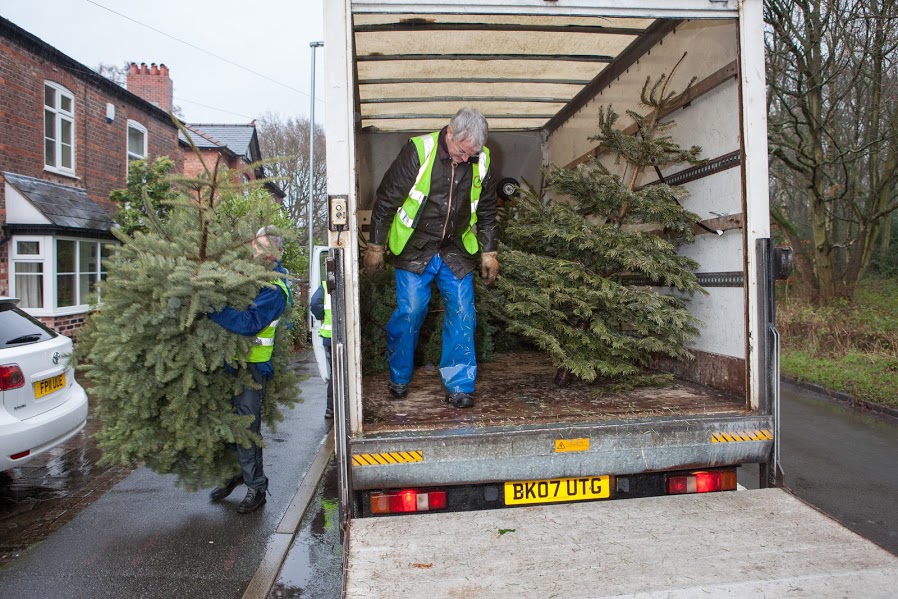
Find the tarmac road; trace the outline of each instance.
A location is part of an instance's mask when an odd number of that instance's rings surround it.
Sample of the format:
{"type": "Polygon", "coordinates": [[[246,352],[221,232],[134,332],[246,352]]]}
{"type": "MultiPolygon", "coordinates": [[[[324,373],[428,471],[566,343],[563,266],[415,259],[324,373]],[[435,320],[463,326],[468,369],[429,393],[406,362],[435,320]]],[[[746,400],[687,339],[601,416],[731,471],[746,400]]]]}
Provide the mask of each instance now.
{"type": "Polygon", "coordinates": [[[277,530],[331,425],[324,418],[324,386],[312,361],[303,361],[298,367],[311,377],[301,383],[303,402],[287,413],[276,434],[266,430],[265,466],[270,482],[267,505],[255,513],[240,516],[234,510],[246,491],[243,486],[222,503],[210,503],[207,490],[188,492],[177,487],[173,476],[162,476],[141,467],[84,509],[67,524],[0,570],[2,596],[23,599],[67,598],[176,597],[241,597],[258,569],[270,545],[278,537],[277,530]]]}

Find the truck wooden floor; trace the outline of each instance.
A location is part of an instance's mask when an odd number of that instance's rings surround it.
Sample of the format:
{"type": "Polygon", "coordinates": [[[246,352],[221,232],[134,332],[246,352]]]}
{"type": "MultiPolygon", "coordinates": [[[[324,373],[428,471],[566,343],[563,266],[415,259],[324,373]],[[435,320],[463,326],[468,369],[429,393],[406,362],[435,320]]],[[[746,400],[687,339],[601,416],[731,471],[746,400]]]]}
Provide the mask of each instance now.
{"type": "Polygon", "coordinates": [[[749,414],[744,396],[725,393],[708,387],[677,379],[662,387],[650,387],[620,392],[603,392],[601,385],[589,385],[578,381],[562,388],[554,384],[555,369],[545,355],[537,352],[516,352],[496,355],[493,361],[480,363],[475,394],[476,406],[468,409],[458,409],[447,403],[437,367],[428,366],[417,369],[407,397],[400,400],[393,399],[387,390],[388,374],[370,375],[363,378],[363,420],[365,433],[416,430],[430,430],[466,427],[504,426],[518,424],[544,424],[709,414],[749,414]]]}

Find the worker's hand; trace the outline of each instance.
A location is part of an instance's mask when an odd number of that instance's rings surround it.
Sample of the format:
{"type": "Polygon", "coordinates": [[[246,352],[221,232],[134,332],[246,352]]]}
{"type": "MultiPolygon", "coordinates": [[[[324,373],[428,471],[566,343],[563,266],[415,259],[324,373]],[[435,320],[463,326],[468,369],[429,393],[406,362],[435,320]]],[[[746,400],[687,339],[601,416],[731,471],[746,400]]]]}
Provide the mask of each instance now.
{"type": "Polygon", "coordinates": [[[370,276],[377,271],[384,269],[384,247],[382,246],[369,243],[367,246],[364,257],[364,265],[366,273],[370,276]]]}
{"type": "Polygon", "coordinates": [[[487,285],[491,285],[495,280],[499,272],[499,263],[497,257],[497,252],[484,252],[481,256],[481,276],[487,285]]]}

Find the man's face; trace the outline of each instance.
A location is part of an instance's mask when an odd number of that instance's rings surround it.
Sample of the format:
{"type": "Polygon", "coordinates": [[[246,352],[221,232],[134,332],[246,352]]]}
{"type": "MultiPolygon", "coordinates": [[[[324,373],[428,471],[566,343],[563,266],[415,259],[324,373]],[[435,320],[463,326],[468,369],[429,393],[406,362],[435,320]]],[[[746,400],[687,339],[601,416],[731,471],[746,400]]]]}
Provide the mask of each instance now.
{"type": "Polygon", "coordinates": [[[258,258],[267,263],[273,263],[280,257],[280,253],[267,236],[263,235],[255,238],[252,243],[254,258],[258,258]]]}
{"type": "Polygon", "coordinates": [[[478,158],[481,148],[475,146],[471,139],[466,138],[461,141],[457,141],[453,134],[452,127],[449,125],[446,138],[448,151],[453,162],[458,163],[466,162],[472,158],[478,158]]]}

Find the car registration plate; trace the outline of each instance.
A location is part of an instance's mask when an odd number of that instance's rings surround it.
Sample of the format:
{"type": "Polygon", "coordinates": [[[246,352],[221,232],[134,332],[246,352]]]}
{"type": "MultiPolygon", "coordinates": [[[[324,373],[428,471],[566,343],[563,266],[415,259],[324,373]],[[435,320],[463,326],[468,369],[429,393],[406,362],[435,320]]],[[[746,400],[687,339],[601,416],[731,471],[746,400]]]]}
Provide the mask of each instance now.
{"type": "Polygon", "coordinates": [[[599,499],[605,499],[610,497],[610,478],[607,474],[600,476],[505,482],[504,487],[505,505],[514,505],[599,499]]]}
{"type": "Polygon", "coordinates": [[[37,399],[55,392],[65,387],[66,383],[66,377],[65,372],[59,375],[45,379],[40,380],[34,383],[34,394],[36,399],[37,399]]]}

